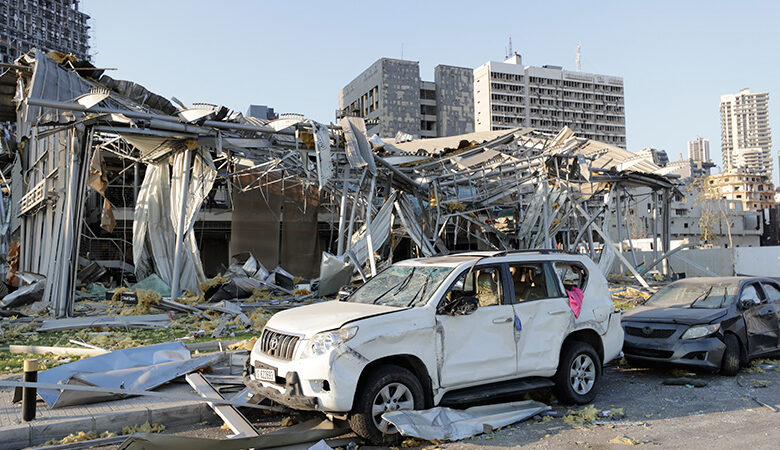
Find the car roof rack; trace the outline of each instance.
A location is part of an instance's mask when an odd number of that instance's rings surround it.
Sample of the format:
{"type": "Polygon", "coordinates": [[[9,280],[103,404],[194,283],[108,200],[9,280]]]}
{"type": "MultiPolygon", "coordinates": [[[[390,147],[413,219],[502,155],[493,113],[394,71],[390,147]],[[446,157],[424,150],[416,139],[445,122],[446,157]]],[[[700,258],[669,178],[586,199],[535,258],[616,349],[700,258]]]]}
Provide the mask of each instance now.
{"type": "Polygon", "coordinates": [[[517,249],[513,250],[504,250],[496,251],[492,253],[480,251],[467,251],[450,253],[450,255],[468,256],[469,254],[473,254],[474,256],[493,257],[498,257],[516,254],[540,254],[544,255],[553,254],[576,254],[562,249],[517,249]]]}

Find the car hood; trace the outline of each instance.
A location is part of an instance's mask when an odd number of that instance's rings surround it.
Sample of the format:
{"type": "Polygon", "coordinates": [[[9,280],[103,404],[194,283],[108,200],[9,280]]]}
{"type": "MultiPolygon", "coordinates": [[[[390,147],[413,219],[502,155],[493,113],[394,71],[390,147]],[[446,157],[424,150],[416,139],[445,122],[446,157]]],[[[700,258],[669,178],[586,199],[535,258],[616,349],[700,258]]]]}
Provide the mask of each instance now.
{"type": "Polygon", "coordinates": [[[628,311],[623,314],[623,321],[633,321],[654,322],[673,323],[691,325],[709,323],[723,316],[727,313],[727,308],[714,309],[694,308],[664,308],[639,306],[628,311]]]}
{"type": "Polygon", "coordinates": [[[320,332],[339,328],[348,322],[387,313],[406,310],[405,308],[381,305],[354,303],[333,300],[294,308],[279,312],[270,318],[266,326],[278,331],[304,335],[307,338],[320,332]]]}

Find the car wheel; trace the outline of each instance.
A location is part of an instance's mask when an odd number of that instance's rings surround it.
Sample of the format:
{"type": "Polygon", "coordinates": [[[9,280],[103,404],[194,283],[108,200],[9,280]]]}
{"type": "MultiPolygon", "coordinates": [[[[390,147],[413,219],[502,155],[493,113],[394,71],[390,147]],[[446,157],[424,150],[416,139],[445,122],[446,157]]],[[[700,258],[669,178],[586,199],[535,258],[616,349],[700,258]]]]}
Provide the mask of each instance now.
{"type": "Polygon", "coordinates": [[[733,334],[727,333],[724,337],[724,342],[726,346],[722,359],[720,372],[725,375],[734,376],[738,373],[741,366],[741,351],[738,339],[733,334]]]}
{"type": "Polygon", "coordinates": [[[353,410],[348,419],[350,426],[354,432],[374,445],[392,445],[400,442],[401,436],[397,429],[381,417],[384,412],[399,410],[415,410],[424,408],[424,398],[423,389],[420,382],[414,374],[408,370],[398,366],[389,365],[378,368],[369,373],[359,389],[353,410]]]}
{"type": "Polygon", "coordinates": [[[572,404],[585,404],[591,402],[595,397],[599,384],[602,372],[601,360],[594,348],[583,342],[574,342],[567,345],[562,351],[558,369],[554,379],[556,385],[555,394],[562,402],[572,404]]]}

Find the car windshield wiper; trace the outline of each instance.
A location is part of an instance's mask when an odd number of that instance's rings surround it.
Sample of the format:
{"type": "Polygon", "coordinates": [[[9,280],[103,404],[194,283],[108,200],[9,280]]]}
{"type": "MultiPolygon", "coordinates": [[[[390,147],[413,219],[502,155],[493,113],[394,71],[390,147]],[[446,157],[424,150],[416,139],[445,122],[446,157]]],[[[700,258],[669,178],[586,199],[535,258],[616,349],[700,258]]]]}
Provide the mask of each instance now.
{"type": "Polygon", "coordinates": [[[407,307],[412,306],[413,306],[416,301],[418,295],[420,295],[420,300],[424,299],[424,296],[431,278],[433,272],[429,272],[426,276],[423,282],[423,286],[421,290],[416,293],[409,303],[408,302],[407,307]]]}
{"type": "Polygon", "coordinates": [[[727,291],[728,287],[724,287],[723,298],[719,306],[719,308],[723,308],[726,302],[727,298],[727,291]]]}
{"type": "Polygon", "coordinates": [[[409,282],[415,271],[417,267],[413,267],[410,273],[403,279],[398,283],[392,286],[384,292],[373,301],[373,304],[378,304],[379,300],[381,299],[390,292],[394,289],[398,287],[399,289],[396,294],[404,288],[404,284],[409,282]]]}
{"type": "Polygon", "coordinates": [[[695,299],[693,301],[688,307],[693,308],[696,303],[702,300],[703,300],[707,299],[714,286],[711,286],[709,289],[695,299]]]}

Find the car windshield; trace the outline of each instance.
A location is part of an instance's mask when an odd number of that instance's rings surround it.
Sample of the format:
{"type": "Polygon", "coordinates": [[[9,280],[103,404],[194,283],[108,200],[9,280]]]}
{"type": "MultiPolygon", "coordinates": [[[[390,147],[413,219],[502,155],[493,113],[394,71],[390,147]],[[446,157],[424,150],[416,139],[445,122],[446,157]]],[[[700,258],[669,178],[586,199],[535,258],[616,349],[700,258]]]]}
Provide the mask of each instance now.
{"type": "Polygon", "coordinates": [[[735,301],[739,288],[739,284],[731,282],[727,283],[697,282],[684,281],[671,284],[661,289],[646,302],[645,306],[658,307],[685,308],[700,308],[713,309],[722,308],[730,305],[735,301]]]}
{"type": "Polygon", "coordinates": [[[425,305],[429,297],[453,269],[449,267],[394,265],[381,272],[353,293],[346,301],[358,303],[377,304],[402,307],[416,307],[425,305]]]}

